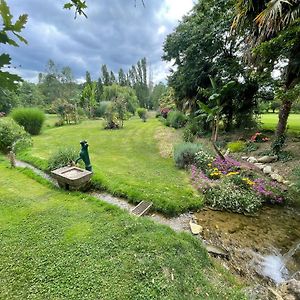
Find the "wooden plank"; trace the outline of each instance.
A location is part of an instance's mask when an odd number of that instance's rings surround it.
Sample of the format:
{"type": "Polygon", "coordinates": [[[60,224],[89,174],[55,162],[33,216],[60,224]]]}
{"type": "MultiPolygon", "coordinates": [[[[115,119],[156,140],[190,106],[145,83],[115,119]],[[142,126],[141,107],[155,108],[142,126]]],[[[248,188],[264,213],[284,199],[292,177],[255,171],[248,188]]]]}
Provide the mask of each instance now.
{"type": "Polygon", "coordinates": [[[141,201],[138,205],[131,210],[132,213],[138,216],[142,216],[146,214],[150,209],[152,206],[152,202],[141,201]]]}

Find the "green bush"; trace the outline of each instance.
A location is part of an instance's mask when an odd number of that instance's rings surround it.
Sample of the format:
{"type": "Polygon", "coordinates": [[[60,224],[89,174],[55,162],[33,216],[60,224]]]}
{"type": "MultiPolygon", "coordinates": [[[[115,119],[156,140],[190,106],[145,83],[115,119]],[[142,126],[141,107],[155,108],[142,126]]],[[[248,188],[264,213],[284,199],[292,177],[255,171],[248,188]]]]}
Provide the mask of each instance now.
{"type": "Polygon", "coordinates": [[[240,188],[228,180],[224,180],[223,182],[212,188],[207,191],[205,195],[205,203],[210,206],[216,209],[225,210],[240,213],[255,213],[262,204],[260,197],[253,192],[249,190],[240,188]]]}
{"type": "Polygon", "coordinates": [[[190,127],[188,126],[187,125],[184,129],[183,134],[183,140],[186,142],[191,142],[191,143],[195,140],[195,136],[192,131],[190,127]]]}
{"type": "Polygon", "coordinates": [[[185,168],[189,166],[190,165],[195,163],[196,153],[200,151],[202,148],[200,144],[188,143],[183,143],[176,145],[174,148],[174,157],[175,163],[178,168],[185,168]]]}
{"type": "Polygon", "coordinates": [[[231,153],[241,152],[245,150],[247,145],[246,144],[244,141],[236,141],[232,142],[229,142],[227,145],[227,146],[231,153]]]}
{"type": "Polygon", "coordinates": [[[144,108],[138,108],[137,111],[137,113],[141,120],[142,119],[145,123],[147,119],[147,110],[144,108]]]}
{"type": "Polygon", "coordinates": [[[102,118],[100,117],[104,117],[108,106],[111,103],[108,101],[104,101],[100,102],[98,106],[96,108],[94,113],[95,117],[102,118]]]}
{"type": "Polygon", "coordinates": [[[30,145],[31,145],[31,139],[29,134],[25,132],[24,128],[19,125],[13,120],[9,118],[2,118],[4,119],[0,119],[0,151],[4,153],[8,153],[11,149],[15,152],[30,145]]]}
{"type": "Polygon", "coordinates": [[[171,127],[175,128],[176,129],[184,127],[187,121],[187,118],[182,112],[178,111],[171,111],[168,115],[167,119],[167,123],[169,123],[171,127]]]}
{"type": "Polygon", "coordinates": [[[45,113],[40,110],[36,108],[17,108],[12,111],[11,116],[19,125],[23,126],[26,131],[32,135],[38,135],[40,132],[43,124],[45,120],[45,113]]]}
{"type": "Polygon", "coordinates": [[[48,170],[50,170],[50,171],[58,168],[63,167],[69,164],[71,163],[69,162],[75,161],[79,156],[79,151],[72,147],[67,147],[65,148],[61,148],[59,149],[51,155],[48,161],[48,170]]]}

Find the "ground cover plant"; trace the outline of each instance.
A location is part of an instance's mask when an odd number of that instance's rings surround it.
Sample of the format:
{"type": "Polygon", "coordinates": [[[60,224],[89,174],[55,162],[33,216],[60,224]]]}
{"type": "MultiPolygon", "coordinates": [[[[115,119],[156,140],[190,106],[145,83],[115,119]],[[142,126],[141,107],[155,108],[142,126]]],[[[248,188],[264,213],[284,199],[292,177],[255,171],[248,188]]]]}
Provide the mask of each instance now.
{"type": "Polygon", "coordinates": [[[146,122],[141,122],[137,117],[128,121],[122,130],[102,130],[102,121],[97,120],[84,122],[77,125],[60,127],[47,130],[41,135],[33,138],[33,148],[20,157],[34,164],[43,169],[47,168],[49,157],[60,148],[69,146],[77,148],[79,153],[80,148],[79,140],[87,140],[89,144],[90,155],[94,173],[93,182],[98,188],[102,188],[114,194],[123,196],[136,203],[142,200],[153,201],[154,209],[170,215],[174,215],[188,210],[197,208],[202,205],[202,198],[189,183],[189,179],[186,173],[175,168],[172,158],[164,158],[160,156],[158,143],[154,136],[164,126],[156,119],[150,119],[146,122]]]}
{"type": "Polygon", "coordinates": [[[281,185],[258,174],[252,170],[250,165],[238,161],[228,156],[224,157],[217,156],[213,156],[202,149],[195,156],[194,163],[191,167],[191,180],[200,193],[204,194],[205,204],[216,209],[232,211],[239,213],[255,213],[264,203],[273,204],[281,204],[289,200],[286,191],[281,185]]]}
{"type": "Polygon", "coordinates": [[[37,182],[37,177],[28,170],[10,169],[4,158],[0,156],[0,186],[0,230],[1,238],[0,269],[1,276],[0,299],[160,299],[236,299],[244,298],[229,277],[211,263],[206,252],[199,241],[186,234],[177,234],[167,227],[157,225],[145,218],[136,218],[113,206],[79,193],[68,193],[37,182]]]}

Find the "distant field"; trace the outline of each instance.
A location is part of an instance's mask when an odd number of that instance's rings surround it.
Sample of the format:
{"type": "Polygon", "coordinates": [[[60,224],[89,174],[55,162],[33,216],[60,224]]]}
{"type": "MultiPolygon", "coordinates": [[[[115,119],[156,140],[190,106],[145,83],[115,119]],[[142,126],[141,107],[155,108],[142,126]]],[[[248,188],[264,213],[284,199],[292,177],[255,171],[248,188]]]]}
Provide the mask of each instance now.
{"type": "MultiPolygon", "coordinates": [[[[278,119],[278,114],[274,113],[276,114],[265,114],[261,115],[261,120],[263,129],[274,130],[275,130],[277,125],[278,119]]],[[[288,123],[288,132],[300,132],[300,114],[292,114],[289,116],[288,123]]]]}

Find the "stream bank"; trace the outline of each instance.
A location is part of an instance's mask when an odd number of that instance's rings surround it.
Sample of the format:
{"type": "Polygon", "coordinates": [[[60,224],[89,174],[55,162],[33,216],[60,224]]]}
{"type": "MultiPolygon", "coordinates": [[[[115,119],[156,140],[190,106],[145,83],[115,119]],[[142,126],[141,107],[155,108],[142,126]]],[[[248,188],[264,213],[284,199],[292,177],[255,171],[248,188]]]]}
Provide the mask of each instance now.
{"type": "MultiPolygon", "coordinates": [[[[248,287],[246,292],[251,299],[275,299],[274,295],[278,294],[276,299],[288,299],[292,300],[298,298],[278,298],[281,295],[276,292],[285,287],[285,282],[289,284],[288,280],[295,278],[295,289],[299,288],[299,299],[300,296],[300,211],[290,207],[286,207],[264,206],[256,216],[247,216],[226,212],[216,211],[208,209],[202,209],[200,212],[183,214],[175,218],[167,218],[162,215],[155,213],[151,214],[147,217],[158,223],[169,226],[176,231],[181,231],[190,232],[189,221],[193,219],[197,220],[198,224],[202,226],[203,230],[197,237],[204,242],[226,249],[231,254],[227,258],[216,256],[215,259],[222,265],[240,278],[248,287]]],[[[120,207],[125,210],[130,211],[134,206],[123,199],[98,191],[93,191],[88,194],[106,202],[120,207]]],[[[57,184],[52,177],[40,170],[25,162],[17,161],[17,167],[27,167],[53,184],[57,186],[57,184]]],[[[282,294],[294,297],[287,286],[282,294]]]]}

